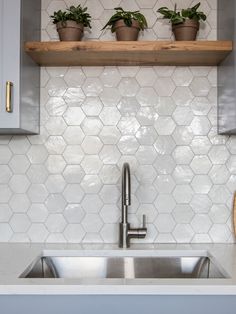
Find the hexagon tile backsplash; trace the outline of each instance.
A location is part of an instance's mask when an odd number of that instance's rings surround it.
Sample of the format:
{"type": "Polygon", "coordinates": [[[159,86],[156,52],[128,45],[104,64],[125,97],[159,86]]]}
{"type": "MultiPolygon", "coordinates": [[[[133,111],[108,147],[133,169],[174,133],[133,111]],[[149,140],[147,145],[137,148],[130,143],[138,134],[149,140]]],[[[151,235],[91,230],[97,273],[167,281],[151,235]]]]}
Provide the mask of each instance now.
{"type": "MultiPolygon", "coordinates": [[[[231,209],[232,198],[236,183],[236,139],[217,135],[216,120],[217,91],[216,87],[217,75],[215,67],[76,67],[72,68],[41,68],[41,134],[37,136],[0,136],[0,242],[96,242],[114,243],[118,241],[118,222],[120,218],[120,175],[123,162],[129,161],[132,171],[132,205],[130,209],[130,221],[136,225],[140,223],[143,212],[147,215],[148,235],[144,242],[232,242],[231,209]]],[[[140,40],[157,40],[171,37],[170,25],[157,18],[156,8],[165,5],[175,5],[169,0],[64,0],[42,0],[42,40],[57,40],[57,34],[48,17],[53,11],[71,4],[85,3],[94,18],[92,32],[84,35],[91,40],[101,39],[105,40],[114,39],[109,31],[101,32],[100,30],[110,15],[113,7],[118,5],[135,10],[140,8],[149,21],[150,29],[141,36],[140,40]]],[[[202,7],[209,17],[205,27],[200,30],[199,39],[216,39],[216,0],[202,0],[202,7]]],[[[179,8],[192,4],[192,0],[175,0],[179,8]]]]}

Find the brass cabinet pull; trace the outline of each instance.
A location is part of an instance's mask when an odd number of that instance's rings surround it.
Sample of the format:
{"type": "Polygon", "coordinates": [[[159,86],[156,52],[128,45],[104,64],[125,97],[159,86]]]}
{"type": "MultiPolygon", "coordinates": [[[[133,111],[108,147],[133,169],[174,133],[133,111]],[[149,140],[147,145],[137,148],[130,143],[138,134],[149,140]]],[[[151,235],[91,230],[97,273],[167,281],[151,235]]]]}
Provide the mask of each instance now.
{"type": "Polygon", "coordinates": [[[6,84],[6,111],[9,113],[13,112],[12,111],[12,91],[13,83],[9,81],[7,81],[6,84]]]}

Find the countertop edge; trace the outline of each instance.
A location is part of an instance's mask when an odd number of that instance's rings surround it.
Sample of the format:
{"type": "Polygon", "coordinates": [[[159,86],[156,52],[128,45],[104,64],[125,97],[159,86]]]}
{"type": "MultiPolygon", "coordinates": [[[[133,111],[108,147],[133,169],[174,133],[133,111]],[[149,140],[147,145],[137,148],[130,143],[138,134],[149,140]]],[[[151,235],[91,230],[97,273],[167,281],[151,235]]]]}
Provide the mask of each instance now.
{"type": "Polygon", "coordinates": [[[205,295],[236,295],[236,286],[234,285],[228,286],[230,285],[208,286],[199,286],[181,285],[177,286],[169,285],[137,285],[133,286],[131,285],[127,286],[123,285],[108,285],[104,286],[98,285],[42,285],[0,285],[0,296],[13,295],[82,295],[205,295]]]}

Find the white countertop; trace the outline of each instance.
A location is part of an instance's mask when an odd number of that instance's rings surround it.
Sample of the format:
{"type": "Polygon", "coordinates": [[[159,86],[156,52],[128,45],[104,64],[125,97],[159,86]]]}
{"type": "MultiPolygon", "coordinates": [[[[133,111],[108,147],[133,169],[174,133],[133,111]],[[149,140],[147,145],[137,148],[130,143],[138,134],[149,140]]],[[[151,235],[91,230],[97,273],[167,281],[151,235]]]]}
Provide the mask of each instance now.
{"type": "Polygon", "coordinates": [[[0,244],[0,295],[10,295],[14,294],[21,295],[87,295],[94,294],[99,295],[103,294],[132,295],[236,295],[236,245],[232,244],[201,244],[185,245],[181,244],[159,245],[133,245],[129,250],[121,250],[115,245],[95,245],[51,244],[0,244]],[[18,278],[22,273],[31,263],[37,256],[54,254],[52,255],[105,256],[116,255],[129,256],[157,256],[164,253],[168,256],[168,250],[179,255],[184,255],[188,254],[189,250],[193,250],[196,256],[207,252],[215,258],[217,262],[227,273],[230,278],[222,279],[118,279],[38,279],[18,278]]]}

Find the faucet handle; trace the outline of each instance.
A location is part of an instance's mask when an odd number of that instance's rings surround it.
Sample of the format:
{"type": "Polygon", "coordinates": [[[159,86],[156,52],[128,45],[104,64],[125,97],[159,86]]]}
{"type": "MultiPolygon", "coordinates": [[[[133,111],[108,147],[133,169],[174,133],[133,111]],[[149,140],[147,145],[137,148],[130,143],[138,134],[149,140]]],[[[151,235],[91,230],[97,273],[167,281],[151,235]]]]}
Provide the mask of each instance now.
{"type": "Polygon", "coordinates": [[[146,227],[146,215],[144,213],[143,218],[143,226],[142,226],[144,230],[146,227]]]}

